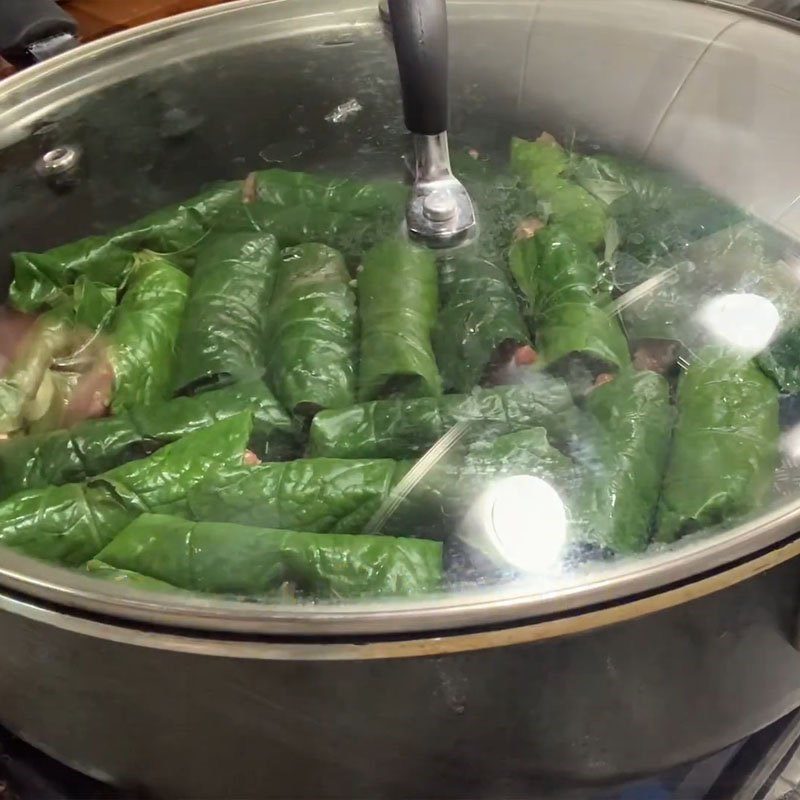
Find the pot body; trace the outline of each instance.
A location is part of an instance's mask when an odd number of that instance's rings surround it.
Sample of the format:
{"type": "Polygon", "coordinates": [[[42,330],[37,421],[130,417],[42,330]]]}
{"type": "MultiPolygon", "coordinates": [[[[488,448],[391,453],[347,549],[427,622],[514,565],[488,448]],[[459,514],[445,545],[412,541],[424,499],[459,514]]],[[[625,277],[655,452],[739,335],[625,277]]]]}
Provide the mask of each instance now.
{"type": "MultiPolygon", "coordinates": [[[[727,589],[644,616],[570,635],[551,630],[542,641],[543,625],[455,637],[363,644],[364,657],[343,642],[315,645],[259,640],[238,640],[129,628],[38,607],[7,597],[0,598],[0,719],[23,738],[88,774],[164,797],[454,797],[539,796],[558,786],[614,781],[659,770],[712,753],[767,725],[800,704],[800,657],[790,643],[797,611],[800,559],[795,558],[727,589]]],[[[604,611],[609,620],[623,609],[604,611]]]]}
{"type": "MultiPolygon", "coordinates": [[[[6,594],[0,597],[0,721],[33,744],[87,773],[167,797],[528,796],[558,782],[610,781],[658,770],[713,752],[755,731],[800,704],[800,665],[793,645],[800,561],[795,557],[727,588],[653,613],[575,633],[569,618],[549,622],[547,638],[515,628],[471,633],[467,644],[446,634],[409,643],[398,657],[398,641],[364,643],[338,656],[342,642],[308,645],[146,629],[82,616],[6,594]]],[[[117,225],[193,193],[210,180],[236,177],[265,164],[373,175],[398,172],[405,147],[393,54],[375,5],[328,0],[240,3],[93,45],[14,78],[0,98],[0,253],[47,247],[117,225]],[[68,193],[54,192],[31,168],[42,152],[62,143],[80,145],[82,177],[68,193]],[[325,116],[352,97],[363,111],[338,125],[325,116]]],[[[542,129],[638,155],[681,169],[793,235],[799,231],[800,162],[794,156],[800,128],[800,38],[791,31],[723,9],[669,0],[533,0],[501,2],[450,0],[454,140],[489,152],[506,150],[510,134],[532,136],[542,129]]]]}

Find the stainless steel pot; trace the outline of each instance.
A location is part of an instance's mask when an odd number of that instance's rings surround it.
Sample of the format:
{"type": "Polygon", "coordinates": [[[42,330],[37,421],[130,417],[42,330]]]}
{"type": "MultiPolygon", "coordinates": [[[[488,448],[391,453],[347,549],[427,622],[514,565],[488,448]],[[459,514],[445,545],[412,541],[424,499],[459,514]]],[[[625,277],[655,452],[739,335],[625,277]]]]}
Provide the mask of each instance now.
{"type": "MultiPolygon", "coordinates": [[[[800,667],[794,643],[800,581],[799,503],[794,498],[733,529],[628,563],[535,586],[520,584],[399,604],[360,604],[279,609],[251,605],[127,593],[5,552],[0,561],[0,721],[34,744],[92,775],[169,796],[486,796],[541,793],[555,782],[607,781],[667,767],[725,747],[800,704],[800,667]]],[[[192,192],[207,180],[240,175],[264,159],[293,167],[395,173],[405,148],[393,56],[377,7],[327,0],[239,2],[135,30],[57,58],[0,85],[0,250],[40,249],[118,224],[192,192]],[[43,153],[66,145],[77,158],[69,185],[50,181],[33,167],[43,153]],[[364,110],[339,124],[325,115],[352,97],[364,110]]],[[[751,16],[733,7],[664,0],[450,1],[452,135],[488,151],[504,148],[511,133],[525,135],[546,129],[681,169],[796,239],[800,236],[800,166],[794,157],[800,108],[795,90],[800,40],[795,30],[767,16],[751,16]]]]}

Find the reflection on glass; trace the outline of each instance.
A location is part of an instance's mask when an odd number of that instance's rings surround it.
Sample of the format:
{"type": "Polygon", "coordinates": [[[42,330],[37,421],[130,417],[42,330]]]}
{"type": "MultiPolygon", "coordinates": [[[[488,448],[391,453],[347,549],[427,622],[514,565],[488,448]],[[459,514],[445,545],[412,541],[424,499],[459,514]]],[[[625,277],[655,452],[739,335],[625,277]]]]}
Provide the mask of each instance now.
{"type": "Polygon", "coordinates": [[[700,308],[698,319],[703,328],[712,336],[716,343],[732,347],[743,355],[749,357],[763,351],[774,337],[780,324],[780,315],[774,304],[766,298],[759,295],[748,293],[730,293],[717,296],[707,302],[700,308]]]}
{"type": "Polygon", "coordinates": [[[462,528],[461,536],[472,547],[481,552],[498,566],[505,565],[524,572],[549,572],[560,562],[567,538],[567,513],[559,493],[546,481],[537,477],[522,475],[502,479],[491,485],[478,500],[469,513],[462,528]]]}
{"type": "Polygon", "coordinates": [[[800,463],[800,425],[795,425],[784,433],[781,437],[781,442],[780,444],[781,450],[789,463],[796,464],[800,463]]]}

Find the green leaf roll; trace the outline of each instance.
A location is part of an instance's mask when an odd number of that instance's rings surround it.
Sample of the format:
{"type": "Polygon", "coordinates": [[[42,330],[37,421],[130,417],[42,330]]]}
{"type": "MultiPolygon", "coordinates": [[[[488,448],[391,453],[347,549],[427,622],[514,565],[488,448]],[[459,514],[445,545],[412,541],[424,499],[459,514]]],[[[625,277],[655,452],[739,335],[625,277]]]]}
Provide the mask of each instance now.
{"type": "Polygon", "coordinates": [[[72,285],[81,275],[101,285],[120,287],[133,267],[135,252],[146,249],[171,257],[170,261],[190,264],[191,248],[200,241],[217,215],[227,206],[239,202],[241,198],[241,182],[232,182],[215,187],[185,202],[153,213],[135,223],[109,235],[92,236],[60,246],[41,254],[24,252],[13,253],[14,279],[10,289],[11,304],[20,310],[30,312],[55,305],[63,295],[65,287],[72,285]]]}
{"type": "Polygon", "coordinates": [[[175,392],[206,383],[263,375],[266,363],[264,348],[263,320],[274,287],[279,259],[277,241],[271,235],[229,234],[211,236],[199,247],[187,301],[176,343],[176,364],[172,387],[175,392]]]}
{"type": "Polygon", "coordinates": [[[191,397],[182,397],[154,406],[128,409],[113,417],[85,421],[69,429],[12,438],[0,444],[0,499],[23,490],[83,481],[133,458],[144,456],[165,445],[244,411],[252,411],[255,419],[249,448],[261,458],[281,457],[296,447],[292,423],[270,391],[261,381],[252,380],[191,397]]]}
{"type": "Polygon", "coordinates": [[[680,380],[677,399],[678,417],[658,514],[656,541],[671,542],[694,530],[708,527],[752,512],[768,500],[774,481],[774,472],[778,459],[779,422],[777,389],[752,361],[744,361],[734,356],[708,347],[694,354],[694,360],[680,380]]]}
{"type": "Polygon", "coordinates": [[[460,422],[471,422],[482,435],[488,430],[499,434],[527,428],[541,426],[563,437],[575,411],[569,389],[563,381],[544,374],[534,374],[526,384],[477,390],[470,395],[445,395],[441,397],[410,399],[396,398],[365,403],[341,410],[320,412],[313,420],[309,435],[310,455],[341,458],[388,458],[401,459],[418,457],[426,451],[453,426],[460,422]]]}
{"type": "Polygon", "coordinates": [[[389,392],[411,397],[441,395],[442,382],[431,346],[431,335],[438,313],[438,281],[436,264],[432,253],[399,240],[387,240],[366,253],[358,280],[361,326],[361,358],[359,378],[359,400],[371,400],[389,392]]]}
{"type": "Polygon", "coordinates": [[[511,271],[528,303],[536,331],[536,347],[545,364],[550,365],[573,354],[578,354],[598,364],[601,370],[618,368],[629,362],[628,345],[618,321],[605,307],[608,299],[598,292],[600,276],[596,258],[589,248],[573,239],[568,232],[557,226],[547,226],[532,237],[515,243],[510,254],[511,271]]]}
{"type": "Polygon", "coordinates": [[[160,257],[150,254],[140,254],[114,319],[110,335],[110,358],[114,376],[112,410],[116,412],[126,407],[138,405],[150,405],[170,397],[175,359],[175,344],[189,289],[189,277],[160,257]]]}
{"type": "Polygon", "coordinates": [[[108,487],[101,484],[90,486],[78,483],[55,486],[21,492],[0,503],[0,544],[13,548],[27,555],[68,566],[78,566],[94,555],[136,516],[136,512],[122,505],[108,487]]]}
{"type": "Polygon", "coordinates": [[[588,515],[584,521],[595,541],[619,553],[642,551],[648,544],[667,459],[672,421],[668,384],[662,376],[653,372],[626,370],[610,382],[593,389],[586,399],[587,410],[598,420],[603,436],[594,441],[590,438],[581,443],[592,489],[590,503],[582,510],[588,515]]]}
{"type": "Polygon", "coordinates": [[[378,218],[353,216],[347,213],[314,206],[292,206],[286,207],[266,202],[257,201],[233,206],[220,215],[214,226],[214,232],[252,232],[274,235],[281,247],[290,247],[309,242],[323,243],[341,252],[352,267],[357,266],[363,254],[372,246],[400,230],[403,217],[402,213],[378,218]]]}
{"type": "Polygon", "coordinates": [[[355,296],[349,284],[350,278],[341,255],[325,245],[307,244],[283,251],[272,299],[266,312],[265,339],[267,381],[286,408],[301,415],[313,415],[318,409],[343,407],[353,403],[355,394],[355,364],[357,344],[355,296]]]}
{"type": "Polygon", "coordinates": [[[221,477],[216,474],[192,490],[189,499],[191,514],[194,519],[236,523],[289,530],[342,533],[360,533],[407,467],[392,460],[351,460],[315,458],[243,468],[221,477]]]}
{"type": "Polygon", "coordinates": [[[252,414],[242,413],[191,434],[167,446],[148,458],[117,467],[86,483],[75,483],[21,492],[0,503],[0,543],[30,555],[70,566],[77,566],[90,559],[138,514],[150,511],[174,514],[188,513],[187,492],[195,483],[214,475],[220,481],[242,464],[252,425],[252,414]]]}
{"type": "Polygon", "coordinates": [[[286,582],[293,583],[301,594],[316,598],[342,598],[372,595],[418,593],[437,589],[442,577],[442,545],[437,542],[386,537],[327,534],[268,529],[218,522],[194,522],[162,515],[142,515],[112,540],[98,556],[99,560],[114,567],[144,574],[178,587],[194,591],[229,594],[260,595],[276,591],[286,582]]]}
{"type": "Polygon", "coordinates": [[[376,217],[380,214],[402,214],[408,195],[408,188],[402,183],[389,181],[364,183],[348,179],[315,176],[307,173],[275,169],[252,173],[253,186],[256,198],[260,201],[283,207],[300,206],[316,207],[341,212],[354,216],[376,217]]]}
{"type": "Polygon", "coordinates": [[[511,166],[513,171],[523,179],[537,195],[542,216],[549,222],[556,224],[576,240],[595,250],[604,241],[608,224],[608,217],[604,204],[578,184],[570,180],[567,174],[571,159],[555,140],[545,135],[532,142],[513,137],[511,147],[511,166]]]}
{"type": "Polygon", "coordinates": [[[518,346],[530,343],[525,321],[518,307],[515,293],[505,269],[478,255],[456,256],[445,263],[440,270],[440,292],[442,302],[433,336],[433,347],[445,389],[463,392],[469,391],[484,379],[489,368],[511,358],[518,346]]]}

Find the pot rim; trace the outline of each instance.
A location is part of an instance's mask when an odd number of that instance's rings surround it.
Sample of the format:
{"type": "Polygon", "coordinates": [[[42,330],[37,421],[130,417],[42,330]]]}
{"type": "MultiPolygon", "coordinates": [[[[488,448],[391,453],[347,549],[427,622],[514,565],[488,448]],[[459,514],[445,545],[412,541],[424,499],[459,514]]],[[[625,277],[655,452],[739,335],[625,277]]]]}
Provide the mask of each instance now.
{"type": "MultiPolygon", "coordinates": [[[[240,601],[153,593],[122,587],[47,564],[4,549],[0,569],[0,588],[21,597],[0,596],[0,609],[45,608],[25,601],[25,597],[63,608],[146,625],[197,631],[301,637],[373,636],[460,630],[477,626],[496,626],[569,614],[642,596],[664,594],[677,584],[699,582],[715,571],[730,575],[729,582],[745,579],[730,566],[740,561],[757,561],[759,553],[778,548],[800,530],[800,498],[726,531],[615,565],[594,566],[590,575],[578,573],[536,588],[530,581],[432,596],[410,601],[389,600],[322,605],[274,606],[240,601]]],[[[34,104],[37,98],[25,95],[38,85],[57,86],[58,72],[140,40],[154,40],[208,20],[259,6],[283,6],[286,0],[237,0],[222,6],[197,10],[124,31],[63,54],[0,83],[0,116],[17,103],[34,104]]],[[[687,3],[715,7],[798,31],[800,23],[762,10],[736,5],[726,0],[680,0],[687,3]]],[[[377,1],[373,5],[377,21],[377,1]]]]}

